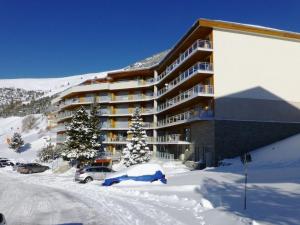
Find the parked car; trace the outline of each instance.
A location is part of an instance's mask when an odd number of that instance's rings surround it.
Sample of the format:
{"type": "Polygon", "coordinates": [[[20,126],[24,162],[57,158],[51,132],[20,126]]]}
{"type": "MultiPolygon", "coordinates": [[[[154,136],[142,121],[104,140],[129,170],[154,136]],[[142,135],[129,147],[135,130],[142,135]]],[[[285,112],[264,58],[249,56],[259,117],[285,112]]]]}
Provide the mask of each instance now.
{"type": "Polygon", "coordinates": [[[7,225],[6,220],[3,214],[1,212],[0,214],[0,225],[7,225]]]}
{"type": "Polygon", "coordinates": [[[16,171],[17,171],[18,168],[24,165],[24,163],[20,163],[19,162],[15,163],[15,165],[13,166],[13,170],[16,171]]]}
{"type": "Polygon", "coordinates": [[[14,166],[14,163],[12,162],[8,159],[0,159],[0,167],[13,166],[14,166]]]}
{"type": "Polygon", "coordinates": [[[27,163],[29,164],[24,164],[20,166],[18,166],[17,171],[17,172],[25,174],[38,173],[43,172],[49,169],[49,167],[48,166],[44,166],[37,163],[27,163]]]}
{"type": "Polygon", "coordinates": [[[77,181],[87,183],[94,180],[104,180],[106,177],[114,172],[113,170],[107,167],[99,166],[90,166],[83,168],[76,171],[75,176],[75,181],[77,181]]]}

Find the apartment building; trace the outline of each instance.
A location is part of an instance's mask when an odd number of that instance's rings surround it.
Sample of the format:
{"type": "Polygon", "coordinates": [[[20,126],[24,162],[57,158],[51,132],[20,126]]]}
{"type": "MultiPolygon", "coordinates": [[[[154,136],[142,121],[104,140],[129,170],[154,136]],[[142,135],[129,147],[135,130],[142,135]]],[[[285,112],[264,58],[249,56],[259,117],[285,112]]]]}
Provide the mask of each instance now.
{"type": "Polygon", "coordinates": [[[52,102],[58,106],[57,119],[58,126],[57,137],[57,143],[64,141],[65,125],[70,120],[71,116],[78,107],[83,106],[88,110],[93,102],[97,102],[101,107],[101,118],[105,144],[107,149],[115,153],[121,150],[126,143],[127,133],[132,112],[135,107],[140,107],[151,147],[157,157],[173,158],[183,160],[203,160],[209,165],[213,165],[222,158],[237,156],[243,153],[274,142],[300,132],[300,92],[298,87],[300,83],[300,34],[268,28],[249,25],[203,19],[199,19],[158,64],[147,68],[124,70],[108,73],[106,77],[88,80],[77,86],[70,88],[52,102]]]}

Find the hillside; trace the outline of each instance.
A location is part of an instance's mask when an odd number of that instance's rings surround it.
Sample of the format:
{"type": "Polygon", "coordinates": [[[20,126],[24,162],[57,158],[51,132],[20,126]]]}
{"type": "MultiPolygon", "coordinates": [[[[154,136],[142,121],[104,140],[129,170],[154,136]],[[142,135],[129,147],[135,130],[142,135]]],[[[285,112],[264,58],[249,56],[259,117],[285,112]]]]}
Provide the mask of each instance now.
{"type": "MultiPolygon", "coordinates": [[[[106,71],[104,72],[84,74],[59,78],[13,79],[0,79],[0,117],[19,116],[24,116],[31,114],[47,113],[50,109],[50,105],[51,99],[61,92],[65,90],[81,83],[88,79],[105,77],[108,73],[114,71],[106,71]]],[[[134,63],[120,70],[131,70],[147,68],[151,67],[157,64],[165,57],[169,50],[166,50],[142,60],[134,63]]]]}
{"type": "MultiPolygon", "coordinates": [[[[118,70],[112,71],[107,71],[95,73],[90,73],[78,75],[64,77],[58,78],[36,78],[4,79],[0,79],[0,101],[0,105],[11,101],[1,98],[2,94],[1,93],[5,89],[9,89],[15,92],[20,91],[24,93],[31,91],[35,91],[38,93],[44,93],[43,97],[46,96],[52,96],[67,89],[71,87],[79,84],[88,79],[105,77],[109,72],[114,72],[118,70]]],[[[120,70],[132,70],[137,69],[148,68],[157,64],[165,57],[169,50],[164,51],[154,55],[141,60],[130,65],[120,70]]]]}
{"type": "Polygon", "coordinates": [[[47,117],[38,113],[37,115],[33,115],[35,119],[31,127],[26,126],[23,121],[29,117],[18,117],[0,118],[0,157],[6,157],[15,160],[23,162],[29,162],[33,161],[37,158],[36,154],[46,143],[46,138],[51,137],[53,141],[57,135],[52,131],[47,131],[47,117]],[[17,153],[12,150],[8,148],[7,139],[11,137],[14,132],[20,132],[25,143],[25,145],[21,153],[17,153]]]}
{"type": "Polygon", "coordinates": [[[87,79],[90,79],[96,77],[102,77],[106,76],[107,72],[101,72],[97,73],[93,73],[70,76],[58,78],[34,78],[6,79],[1,79],[0,82],[0,88],[18,88],[23,89],[29,91],[35,90],[36,91],[41,91],[45,92],[45,95],[49,96],[53,95],[80,83],[87,79]]]}
{"type": "Polygon", "coordinates": [[[126,70],[131,70],[140,69],[149,68],[156,65],[168,54],[170,50],[166,50],[162,52],[161,52],[147,58],[140,61],[134,63],[124,68],[126,70]]]}

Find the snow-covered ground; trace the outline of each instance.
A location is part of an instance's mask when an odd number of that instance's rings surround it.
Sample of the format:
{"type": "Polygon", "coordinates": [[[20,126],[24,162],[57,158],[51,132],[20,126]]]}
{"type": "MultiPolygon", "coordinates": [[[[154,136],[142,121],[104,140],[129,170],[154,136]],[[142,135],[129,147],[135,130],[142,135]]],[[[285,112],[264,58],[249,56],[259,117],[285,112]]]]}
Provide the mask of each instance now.
{"type": "MultiPolygon", "coordinates": [[[[100,182],[95,181],[88,184],[79,184],[74,182],[75,168],[59,175],[50,171],[38,174],[23,175],[11,170],[11,168],[0,168],[0,211],[6,215],[9,224],[119,224],[143,224],[179,225],[184,224],[191,225],[195,224],[226,225],[267,225],[271,224],[286,225],[300,225],[300,209],[300,134],[285,140],[257,150],[251,154],[253,161],[248,166],[247,210],[243,210],[244,185],[243,166],[238,158],[225,161],[232,165],[215,168],[207,168],[201,171],[190,171],[179,162],[151,161],[161,165],[166,174],[168,181],[167,185],[156,182],[154,184],[130,182],[109,187],[103,187],[100,182]]],[[[36,157],[36,153],[45,143],[44,137],[52,134],[45,130],[46,118],[37,114],[38,118],[35,129],[21,133],[25,140],[32,145],[27,150],[21,153],[14,153],[5,143],[5,137],[11,133],[11,128],[20,130],[23,118],[15,117],[0,120],[0,157],[6,157],[16,160],[33,161],[36,157]]]]}
{"type": "MultiPolygon", "coordinates": [[[[40,214],[45,215],[43,224],[59,224],[64,223],[93,224],[159,224],[163,225],[174,224],[184,224],[191,225],[195,224],[226,225],[254,225],[261,224],[296,225],[300,224],[300,178],[299,174],[300,168],[299,163],[287,163],[291,161],[297,162],[300,158],[300,153],[297,149],[286,151],[285,157],[277,157],[285,153],[278,144],[270,155],[270,148],[262,149],[252,154],[253,162],[248,164],[248,170],[249,176],[247,198],[248,196],[247,210],[243,209],[244,186],[243,167],[239,159],[227,160],[233,165],[216,168],[208,168],[202,171],[190,171],[179,162],[171,162],[151,161],[161,164],[167,176],[168,181],[166,185],[159,183],[151,184],[140,184],[116,185],[109,187],[103,187],[100,182],[94,182],[87,184],[78,184],[73,181],[75,169],[72,169],[62,174],[54,174],[50,171],[41,174],[21,175],[9,169],[0,169],[1,181],[10,178],[16,180],[18,185],[0,182],[0,191],[5,189],[7,194],[10,185],[15,186],[12,190],[22,197],[21,190],[16,190],[23,183],[37,192],[47,191],[48,195],[39,194],[36,198],[32,197],[22,198],[21,202],[17,197],[8,198],[5,194],[0,195],[0,202],[6,202],[6,204],[0,204],[0,210],[6,214],[8,221],[18,222],[13,213],[14,207],[22,219],[26,218],[26,222],[30,223],[31,219],[42,218],[40,214]],[[59,210],[65,210],[61,205],[67,200],[67,208],[70,201],[76,202],[74,209],[70,208],[65,214],[59,210]],[[56,192],[58,196],[55,200],[60,205],[56,210],[50,202],[56,192]],[[92,207],[90,217],[85,217],[86,207],[92,207]],[[83,216],[72,217],[79,209],[83,216]],[[52,215],[60,215],[51,222],[52,215]],[[94,217],[100,215],[95,223],[94,217]],[[69,199],[65,199],[66,195],[69,199]],[[48,222],[45,218],[49,218],[48,222]]],[[[299,141],[299,136],[294,138],[294,143],[299,141]]]]}
{"type": "Polygon", "coordinates": [[[37,152],[43,147],[47,144],[47,140],[50,136],[53,141],[56,135],[54,131],[47,130],[47,117],[40,114],[35,114],[36,122],[34,125],[33,129],[27,130],[22,130],[22,122],[25,117],[18,117],[0,118],[0,157],[6,157],[12,159],[16,161],[25,162],[29,162],[34,161],[37,157],[37,152]],[[20,132],[23,139],[25,143],[24,147],[22,149],[21,153],[17,153],[8,147],[7,140],[9,138],[11,138],[14,132],[20,132]]]}

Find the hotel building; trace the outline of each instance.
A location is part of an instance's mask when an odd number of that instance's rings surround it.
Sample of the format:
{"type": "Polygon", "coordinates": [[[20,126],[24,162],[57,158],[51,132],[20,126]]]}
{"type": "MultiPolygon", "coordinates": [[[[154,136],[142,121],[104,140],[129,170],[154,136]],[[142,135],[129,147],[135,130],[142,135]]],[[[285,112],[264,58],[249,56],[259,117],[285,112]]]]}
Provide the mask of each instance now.
{"type": "Polygon", "coordinates": [[[205,161],[207,165],[215,165],[218,160],[228,157],[237,156],[244,152],[272,143],[300,132],[300,34],[268,28],[249,25],[203,19],[199,19],[185,35],[178,42],[156,65],[146,68],[122,70],[115,72],[108,73],[106,77],[90,79],[61,93],[59,97],[53,100],[53,104],[58,107],[57,114],[57,143],[64,142],[65,125],[69,122],[72,115],[77,108],[83,105],[88,111],[93,101],[101,106],[102,129],[104,136],[104,144],[109,151],[116,153],[126,145],[127,132],[134,107],[141,107],[145,128],[148,135],[148,142],[156,157],[173,158],[182,160],[205,161]]]}

